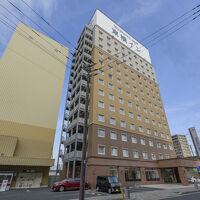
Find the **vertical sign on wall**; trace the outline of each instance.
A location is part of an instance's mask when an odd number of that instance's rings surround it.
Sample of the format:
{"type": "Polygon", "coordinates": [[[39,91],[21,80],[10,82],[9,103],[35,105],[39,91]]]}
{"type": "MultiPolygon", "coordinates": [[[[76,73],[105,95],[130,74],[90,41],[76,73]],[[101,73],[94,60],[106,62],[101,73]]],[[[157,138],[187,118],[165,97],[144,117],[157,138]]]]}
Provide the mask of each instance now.
{"type": "Polygon", "coordinates": [[[189,128],[189,130],[193,143],[198,157],[200,158],[200,141],[197,131],[195,127],[191,127],[193,128],[189,128]]]}
{"type": "Polygon", "coordinates": [[[0,193],[2,191],[6,191],[6,187],[7,187],[8,180],[3,180],[2,183],[0,190],[0,193]]]}

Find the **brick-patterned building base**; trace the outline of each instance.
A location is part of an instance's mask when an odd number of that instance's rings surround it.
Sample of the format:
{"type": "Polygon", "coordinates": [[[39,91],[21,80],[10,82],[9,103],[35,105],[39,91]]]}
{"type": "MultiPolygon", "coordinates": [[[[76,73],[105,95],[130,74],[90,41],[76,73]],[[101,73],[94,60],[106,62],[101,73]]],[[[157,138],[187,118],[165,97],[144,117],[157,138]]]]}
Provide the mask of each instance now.
{"type": "Polygon", "coordinates": [[[124,186],[138,185],[149,184],[159,184],[166,183],[166,181],[164,177],[163,178],[162,170],[165,169],[169,169],[169,168],[173,169],[174,173],[171,183],[175,183],[179,182],[186,186],[187,185],[189,184],[185,173],[185,168],[195,168],[200,165],[200,160],[196,159],[188,158],[183,158],[179,159],[177,158],[162,160],[155,161],[151,162],[147,162],[137,161],[135,162],[131,161],[130,163],[126,161],[125,162],[116,160],[117,161],[95,158],[89,158],[88,160],[87,175],[87,180],[89,181],[90,185],[93,189],[96,188],[96,184],[97,176],[106,176],[110,175],[110,167],[112,166],[116,166],[118,170],[118,179],[120,183],[124,186]],[[127,168],[128,167],[140,167],[141,181],[126,181],[125,178],[125,168],[127,168]],[[158,172],[160,179],[156,181],[148,181],[146,178],[145,169],[148,168],[154,168],[158,169],[158,172]]]}

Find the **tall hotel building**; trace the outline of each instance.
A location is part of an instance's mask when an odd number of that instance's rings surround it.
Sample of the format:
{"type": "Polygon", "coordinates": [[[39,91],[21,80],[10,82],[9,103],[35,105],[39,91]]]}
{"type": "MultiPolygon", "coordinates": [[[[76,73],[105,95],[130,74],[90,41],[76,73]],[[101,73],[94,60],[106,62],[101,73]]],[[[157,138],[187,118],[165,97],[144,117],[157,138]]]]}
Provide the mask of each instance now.
{"type": "Polygon", "coordinates": [[[87,64],[96,63],[92,68],[98,70],[98,75],[93,75],[91,79],[90,92],[88,149],[87,156],[87,178],[92,187],[95,188],[97,176],[110,175],[115,175],[123,185],[130,185],[137,182],[138,184],[172,182],[178,182],[180,178],[179,174],[184,174],[183,170],[180,166],[179,162],[173,165],[176,156],[173,146],[172,140],[158,86],[154,69],[152,65],[148,50],[140,43],[100,11],[96,10],[88,25],[85,26],[78,40],[77,51],[74,53],[69,80],[66,105],[66,113],[63,128],[66,134],[66,140],[62,141],[64,145],[63,168],[63,178],[74,177],[80,177],[80,171],[85,110],[86,88],[86,71],[82,68],[83,62],[87,64]]]}

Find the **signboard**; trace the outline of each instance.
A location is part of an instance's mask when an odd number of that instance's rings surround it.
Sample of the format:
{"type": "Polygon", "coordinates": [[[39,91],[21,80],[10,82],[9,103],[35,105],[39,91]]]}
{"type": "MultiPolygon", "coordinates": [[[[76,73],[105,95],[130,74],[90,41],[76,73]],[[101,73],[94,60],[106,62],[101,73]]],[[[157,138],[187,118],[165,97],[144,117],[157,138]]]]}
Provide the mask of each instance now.
{"type": "Polygon", "coordinates": [[[200,158],[200,141],[197,131],[195,127],[191,127],[193,128],[189,128],[189,130],[193,143],[198,157],[200,158]]]}
{"type": "Polygon", "coordinates": [[[97,9],[94,14],[89,24],[89,25],[93,26],[97,25],[103,29],[126,46],[132,50],[150,63],[151,63],[151,61],[148,49],[136,40],[119,26],[110,19],[100,11],[97,9]]]}
{"type": "Polygon", "coordinates": [[[198,165],[197,170],[200,171],[200,166],[199,167],[198,165]]]}
{"type": "Polygon", "coordinates": [[[6,191],[6,187],[7,187],[8,180],[3,180],[2,183],[0,190],[0,192],[5,191],[6,191]]]}

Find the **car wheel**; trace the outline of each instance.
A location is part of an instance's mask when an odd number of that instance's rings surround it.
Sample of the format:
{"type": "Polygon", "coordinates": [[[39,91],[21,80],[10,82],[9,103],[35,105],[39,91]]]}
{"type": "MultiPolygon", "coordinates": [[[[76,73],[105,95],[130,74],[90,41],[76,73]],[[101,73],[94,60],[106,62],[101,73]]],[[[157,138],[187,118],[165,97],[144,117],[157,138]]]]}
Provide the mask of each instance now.
{"type": "Polygon", "coordinates": [[[59,192],[63,192],[64,190],[64,186],[60,186],[59,188],[59,192]]]}
{"type": "Polygon", "coordinates": [[[113,193],[112,192],[111,188],[109,188],[108,191],[109,194],[113,193]]]}
{"type": "Polygon", "coordinates": [[[97,193],[98,192],[100,192],[100,189],[98,185],[96,188],[97,193]]]}

